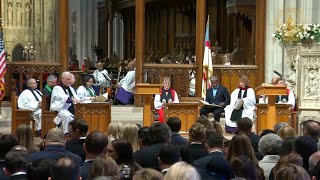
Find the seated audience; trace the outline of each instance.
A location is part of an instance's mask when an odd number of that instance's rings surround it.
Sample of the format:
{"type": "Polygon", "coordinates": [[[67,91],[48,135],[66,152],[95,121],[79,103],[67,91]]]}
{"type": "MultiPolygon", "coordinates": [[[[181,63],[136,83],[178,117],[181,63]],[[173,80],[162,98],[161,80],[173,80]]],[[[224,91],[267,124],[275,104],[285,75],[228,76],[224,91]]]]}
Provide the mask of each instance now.
{"type": "Polygon", "coordinates": [[[123,135],[122,139],[128,141],[132,146],[133,152],[137,152],[135,151],[139,150],[138,133],[138,129],[137,125],[130,123],[126,125],[123,130],[123,135]]]}
{"type": "Polygon", "coordinates": [[[90,75],[89,75],[84,76],[84,77],[82,85],[78,87],[77,92],[78,95],[81,101],[82,100],[83,102],[88,101],[90,101],[89,102],[97,98],[95,97],[97,96],[94,89],[92,88],[93,82],[93,77],[90,75]]]}
{"type": "Polygon", "coordinates": [[[56,160],[48,159],[39,159],[28,166],[27,171],[27,180],[48,180],[49,176],[50,178],[50,173],[51,169],[56,162],[57,164],[56,160]]]}
{"type": "Polygon", "coordinates": [[[214,120],[218,122],[220,121],[221,114],[226,106],[230,104],[230,96],[228,91],[227,88],[219,84],[219,80],[217,76],[211,76],[210,79],[211,83],[211,87],[210,88],[206,90],[206,97],[205,101],[209,103],[210,104],[215,104],[220,106],[222,107],[204,106],[200,109],[200,115],[208,115],[208,113],[212,112],[214,115],[214,120]]]}
{"type": "Polygon", "coordinates": [[[18,138],[18,142],[20,146],[21,145],[27,148],[28,151],[31,155],[31,153],[39,151],[39,148],[35,145],[33,137],[32,129],[31,129],[30,125],[25,124],[21,124],[17,127],[16,132],[16,137],[18,138]]]}
{"type": "Polygon", "coordinates": [[[209,130],[214,130],[213,124],[206,116],[202,115],[200,116],[196,119],[196,123],[198,123],[202,124],[205,128],[205,129],[211,131],[209,130]]]}
{"type": "Polygon", "coordinates": [[[279,154],[281,146],[282,140],[278,135],[271,133],[261,137],[261,138],[259,142],[259,152],[263,154],[264,155],[263,159],[259,161],[259,166],[263,169],[264,173],[265,179],[269,179],[269,177],[271,170],[276,164],[279,160],[280,158],[279,154]]]}
{"type": "Polygon", "coordinates": [[[66,141],[65,149],[68,150],[73,153],[78,155],[83,159],[81,160],[85,161],[85,153],[83,149],[83,145],[85,142],[88,130],[88,125],[86,121],[82,119],[75,119],[69,123],[69,134],[70,140],[66,141]]]}
{"type": "Polygon", "coordinates": [[[75,110],[74,108],[74,104],[81,103],[81,101],[76,92],[72,86],[75,81],[73,78],[74,77],[72,73],[68,72],[63,72],[61,75],[61,83],[59,86],[55,86],[52,91],[50,107],[50,110],[58,112],[58,116],[54,119],[55,124],[58,126],[62,126],[62,127],[64,134],[68,134],[68,126],[70,122],[74,119],[75,110]]]}
{"type": "Polygon", "coordinates": [[[83,145],[83,149],[85,153],[86,157],[86,159],[80,168],[81,172],[81,176],[83,180],[87,180],[89,172],[89,170],[94,160],[100,156],[105,154],[107,153],[107,149],[108,141],[107,136],[103,133],[99,131],[94,131],[90,133],[89,133],[86,139],[85,138],[85,142],[83,145]]]}
{"type": "Polygon", "coordinates": [[[193,162],[193,166],[197,169],[202,179],[230,179],[234,176],[233,175],[229,162],[226,160],[222,150],[223,148],[223,136],[217,133],[212,133],[208,135],[207,135],[204,140],[206,148],[209,154],[208,155],[193,162]],[[210,162],[210,166],[208,165],[210,162]]]}
{"type": "Polygon", "coordinates": [[[170,84],[171,86],[171,79],[168,77],[164,77],[163,79],[162,86],[160,90],[160,94],[156,94],[154,100],[154,106],[156,110],[159,115],[159,122],[162,123],[163,123],[164,119],[163,113],[164,113],[163,109],[163,105],[167,103],[179,103],[178,95],[177,94],[175,90],[171,89],[170,84]]]}
{"type": "Polygon", "coordinates": [[[282,166],[277,172],[275,176],[275,179],[279,179],[302,180],[311,180],[310,176],[306,170],[302,167],[295,164],[289,164],[291,163],[287,164],[285,165],[287,166],[282,166]]]}
{"type": "Polygon", "coordinates": [[[149,127],[147,126],[145,126],[141,128],[138,131],[139,147],[141,149],[142,147],[150,145],[149,127]]]}
{"type": "Polygon", "coordinates": [[[206,131],[205,127],[201,124],[199,123],[195,123],[190,127],[188,135],[189,135],[189,144],[183,149],[181,154],[182,160],[190,164],[192,164],[195,160],[199,159],[208,155],[208,153],[206,149],[202,143],[206,135],[206,131]]]}
{"type": "Polygon", "coordinates": [[[164,180],[201,180],[201,178],[196,169],[189,164],[185,162],[178,162],[171,166],[164,177],[164,180]]]}
{"type": "Polygon", "coordinates": [[[232,92],[231,95],[230,105],[228,105],[224,108],[225,112],[225,116],[226,124],[225,128],[227,132],[232,133],[238,132],[237,131],[237,120],[244,117],[247,117],[252,120],[253,119],[256,101],[254,89],[250,87],[249,86],[249,80],[246,76],[242,76],[239,80],[239,87],[232,92]]]}
{"type": "Polygon", "coordinates": [[[157,170],[161,170],[160,169],[158,161],[158,155],[161,148],[163,146],[166,144],[170,143],[170,137],[171,133],[169,128],[166,124],[162,123],[153,123],[149,129],[149,132],[151,145],[143,147],[139,150],[134,153],[134,160],[144,168],[152,168],[157,170]]]}
{"type": "Polygon", "coordinates": [[[275,176],[280,168],[289,164],[294,164],[303,167],[303,161],[302,157],[298,154],[294,152],[280,158],[278,162],[274,167],[271,172],[269,176],[269,179],[272,180],[276,177],[275,176]]]}
{"type": "Polygon", "coordinates": [[[57,163],[55,163],[51,169],[51,177],[47,180],[64,180],[62,179],[69,180],[81,180],[80,171],[80,167],[78,163],[72,158],[68,157],[63,157],[59,159],[57,163]]]}
{"type": "Polygon", "coordinates": [[[320,162],[316,163],[318,164],[313,168],[311,175],[312,173],[312,180],[316,180],[320,179],[320,162]]]}
{"type": "Polygon", "coordinates": [[[309,158],[313,153],[317,152],[317,143],[312,137],[308,136],[301,136],[297,138],[296,139],[294,145],[295,148],[295,152],[299,154],[303,159],[303,166],[308,173],[310,174],[309,167],[309,158]]]}
{"type": "Polygon", "coordinates": [[[314,120],[311,120],[303,122],[303,132],[305,136],[309,136],[311,137],[318,142],[319,138],[320,126],[319,122],[313,121],[314,120]]]}
{"type": "Polygon", "coordinates": [[[309,157],[309,168],[312,175],[312,173],[315,167],[319,162],[320,158],[320,151],[318,151],[314,153],[309,157]]]}
{"type": "Polygon", "coordinates": [[[135,175],[134,174],[133,180],[163,180],[163,174],[158,171],[154,169],[148,168],[145,168],[138,170],[135,175]]]}
{"type": "Polygon", "coordinates": [[[92,180],[96,177],[103,176],[109,177],[112,179],[119,179],[119,172],[118,167],[115,161],[110,157],[106,155],[101,155],[95,159],[91,165],[89,172],[88,180],[92,180]]]}
{"type": "Polygon", "coordinates": [[[124,140],[120,140],[118,139],[113,141],[112,141],[110,150],[109,148],[108,150],[108,154],[112,159],[116,161],[117,165],[119,166],[120,176],[121,179],[132,179],[135,172],[142,168],[140,165],[133,160],[133,150],[131,145],[128,141],[124,140]]]}
{"type": "Polygon", "coordinates": [[[277,135],[281,137],[283,139],[292,137],[293,138],[297,137],[296,136],[296,133],[294,129],[292,127],[288,126],[284,126],[278,130],[277,135]]]}
{"type": "Polygon", "coordinates": [[[283,139],[282,143],[281,144],[280,153],[279,151],[279,156],[282,157],[291,153],[294,152],[294,148],[295,150],[294,146],[295,138],[294,138],[290,137],[292,138],[287,138],[283,139]]]}
{"type": "Polygon", "coordinates": [[[35,122],[35,126],[36,134],[39,135],[41,134],[40,129],[41,131],[41,119],[42,111],[41,107],[42,103],[42,92],[35,88],[37,88],[37,83],[35,79],[31,78],[27,80],[27,84],[28,88],[23,91],[22,92],[18,98],[18,107],[19,109],[28,110],[32,111],[32,115],[35,122]]]}
{"type": "Polygon", "coordinates": [[[264,129],[260,134],[260,138],[263,137],[263,136],[271,133],[276,134],[274,131],[275,130],[268,129],[264,129]]]}
{"type": "Polygon", "coordinates": [[[54,86],[56,86],[57,82],[57,77],[54,75],[49,75],[47,78],[47,84],[45,86],[44,88],[43,86],[42,93],[44,96],[48,96],[51,97],[52,89],[53,91],[54,86]]]}
{"type": "Polygon", "coordinates": [[[289,124],[285,122],[279,122],[275,124],[274,127],[274,131],[277,135],[278,130],[283,127],[285,126],[289,126],[289,124]]]}
{"type": "Polygon", "coordinates": [[[249,139],[256,155],[257,155],[258,149],[258,145],[260,138],[259,136],[253,133],[252,134],[253,121],[246,117],[243,118],[240,118],[236,123],[238,128],[239,134],[243,134],[247,136],[249,139]]]}
{"type": "Polygon", "coordinates": [[[174,145],[170,144],[163,146],[160,150],[158,157],[160,166],[161,172],[162,173],[165,175],[169,168],[174,164],[179,161],[180,161],[180,151],[178,151],[174,145]]]}
{"type": "Polygon", "coordinates": [[[167,121],[167,125],[168,125],[171,131],[171,144],[176,145],[181,147],[186,145],[188,141],[187,139],[182,137],[179,133],[179,132],[181,128],[181,120],[177,117],[169,117],[167,121]]]}
{"type": "Polygon", "coordinates": [[[261,170],[257,168],[255,163],[252,160],[252,159],[245,155],[238,155],[233,158],[230,163],[231,164],[232,170],[236,178],[234,178],[235,180],[238,179],[242,179],[255,180],[264,179],[263,172],[264,171],[259,171],[261,170]]]}
{"type": "Polygon", "coordinates": [[[125,77],[123,79],[122,78],[118,84],[118,90],[116,96],[116,98],[120,103],[125,104],[129,104],[131,100],[132,103],[133,102],[134,94],[133,96],[133,91],[135,84],[135,60],[132,61],[131,60],[127,66],[127,69],[128,71],[125,77]]]}
{"type": "Polygon", "coordinates": [[[7,175],[11,177],[9,178],[12,180],[26,179],[27,175],[26,174],[28,165],[30,164],[29,155],[28,151],[20,150],[10,150],[5,156],[4,161],[5,167],[4,165],[4,170],[7,175]]]}
{"type": "Polygon", "coordinates": [[[16,137],[15,136],[10,134],[5,134],[7,135],[2,135],[0,138],[0,178],[1,176],[3,180],[9,180],[9,176],[6,175],[3,169],[5,165],[4,159],[6,154],[14,147],[17,145],[18,145],[18,141],[16,137]]]}
{"type": "Polygon", "coordinates": [[[109,143],[110,143],[114,140],[117,139],[121,139],[123,135],[123,131],[124,127],[122,123],[120,122],[112,122],[108,125],[107,134],[109,143]]]}
{"type": "Polygon", "coordinates": [[[31,162],[34,162],[40,159],[52,159],[57,160],[63,157],[67,156],[73,159],[76,163],[81,164],[82,164],[82,158],[77,155],[65,149],[65,146],[64,135],[61,129],[57,128],[53,128],[48,131],[45,142],[45,149],[42,151],[36,152],[31,154],[30,157],[31,162]]]}

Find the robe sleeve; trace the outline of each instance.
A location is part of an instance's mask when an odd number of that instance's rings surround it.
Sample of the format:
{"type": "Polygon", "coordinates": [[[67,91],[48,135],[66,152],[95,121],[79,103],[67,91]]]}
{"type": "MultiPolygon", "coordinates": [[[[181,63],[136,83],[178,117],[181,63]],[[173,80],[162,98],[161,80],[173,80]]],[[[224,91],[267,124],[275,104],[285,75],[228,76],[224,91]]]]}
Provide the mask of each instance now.
{"type": "Polygon", "coordinates": [[[70,103],[66,103],[69,97],[60,86],[55,86],[53,89],[51,97],[50,110],[53,111],[58,111],[58,112],[64,109],[68,109],[71,105],[70,103]]]}
{"type": "MultiPolygon", "coordinates": [[[[37,102],[34,96],[30,90],[24,90],[20,95],[18,98],[18,108],[21,109],[29,110],[34,111],[39,108],[39,101],[41,101],[41,97],[37,102]]],[[[38,96],[37,96],[38,98],[40,97],[38,96]]]]}
{"type": "Polygon", "coordinates": [[[244,102],[243,106],[245,107],[243,108],[249,108],[253,106],[255,106],[256,102],[255,93],[253,89],[252,88],[248,88],[247,93],[247,97],[243,98],[242,98],[244,102]]]}
{"type": "Polygon", "coordinates": [[[160,96],[161,98],[160,94],[156,94],[154,100],[154,105],[155,109],[161,109],[162,107],[162,102],[159,100],[161,99],[160,96]]]}
{"type": "Polygon", "coordinates": [[[77,88],[77,93],[80,99],[83,100],[90,100],[90,94],[88,97],[88,93],[85,87],[83,86],[79,86],[78,90],[77,88]]]}
{"type": "Polygon", "coordinates": [[[175,98],[173,102],[174,103],[179,103],[179,99],[177,94],[175,90],[174,92],[175,94],[175,98]]]}

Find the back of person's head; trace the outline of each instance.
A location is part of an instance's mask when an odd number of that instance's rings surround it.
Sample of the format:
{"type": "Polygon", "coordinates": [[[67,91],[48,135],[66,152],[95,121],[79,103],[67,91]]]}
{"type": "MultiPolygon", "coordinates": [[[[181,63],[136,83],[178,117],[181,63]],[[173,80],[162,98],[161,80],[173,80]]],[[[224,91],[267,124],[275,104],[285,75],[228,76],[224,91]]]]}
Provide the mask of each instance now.
{"type": "Polygon", "coordinates": [[[196,120],[196,123],[199,123],[203,125],[206,129],[207,130],[214,130],[214,128],[212,122],[204,115],[199,116],[196,120]]]}
{"type": "Polygon", "coordinates": [[[87,135],[88,129],[88,125],[86,121],[82,119],[76,119],[74,120],[69,123],[69,125],[71,128],[69,132],[70,133],[74,133],[74,132],[78,133],[81,137],[85,137],[87,135]]]}
{"type": "Polygon", "coordinates": [[[288,126],[284,126],[282,127],[278,130],[277,135],[281,137],[283,139],[291,137],[295,138],[296,137],[296,133],[294,129],[292,127],[288,126]]]}
{"type": "Polygon", "coordinates": [[[278,135],[271,133],[260,138],[258,145],[258,151],[265,155],[278,155],[280,151],[282,140],[278,135]]]}
{"type": "Polygon", "coordinates": [[[34,144],[32,130],[30,126],[30,125],[25,124],[21,124],[17,127],[16,131],[16,135],[18,139],[18,143],[21,145],[25,146],[29,151],[33,151],[35,150],[35,146],[34,144]]]}
{"type": "Polygon", "coordinates": [[[314,179],[319,180],[320,178],[320,162],[318,162],[314,168],[311,170],[310,168],[311,173],[313,177],[311,178],[314,179]]]}
{"type": "Polygon", "coordinates": [[[241,134],[241,132],[244,133],[251,133],[253,124],[251,119],[250,119],[247,117],[243,117],[236,121],[238,129],[241,134]]]}
{"type": "Polygon", "coordinates": [[[268,134],[273,133],[275,134],[274,130],[269,129],[265,129],[260,133],[260,137],[264,137],[263,136],[268,134]]]}
{"type": "Polygon", "coordinates": [[[138,150],[139,150],[139,145],[138,132],[138,128],[136,124],[130,123],[126,125],[125,126],[123,130],[123,137],[122,139],[126,140],[131,144],[134,151],[134,152],[138,150]]]}
{"type": "Polygon", "coordinates": [[[280,157],[282,157],[291,153],[294,151],[294,146],[295,138],[294,138],[290,137],[292,138],[287,138],[283,139],[282,143],[281,144],[281,148],[279,153],[280,157]]]}
{"type": "Polygon", "coordinates": [[[201,179],[200,176],[194,167],[187,163],[182,161],[182,162],[175,163],[175,164],[170,167],[166,174],[164,178],[164,180],[199,180],[201,179]]]}
{"type": "Polygon", "coordinates": [[[206,129],[203,124],[198,123],[196,123],[192,125],[189,130],[189,140],[193,142],[202,142],[204,139],[206,135],[206,129]]]}
{"type": "Polygon", "coordinates": [[[11,175],[17,172],[27,172],[27,168],[30,162],[29,155],[28,151],[20,150],[10,150],[5,156],[4,160],[5,166],[5,170],[11,175]]]}
{"type": "Polygon", "coordinates": [[[241,156],[236,156],[232,159],[230,163],[232,170],[236,177],[239,177],[250,180],[258,179],[258,174],[256,169],[257,167],[249,157],[244,155],[239,155],[241,156]]]}
{"type": "Polygon", "coordinates": [[[285,122],[279,122],[275,124],[274,127],[274,132],[277,133],[280,128],[284,126],[289,126],[289,124],[285,122]]]}
{"type": "Polygon", "coordinates": [[[51,180],[60,180],[64,179],[73,180],[78,180],[80,177],[80,167],[78,163],[77,163],[72,159],[68,157],[62,157],[64,158],[60,158],[57,163],[54,164],[51,169],[51,180]]]}
{"type": "Polygon", "coordinates": [[[138,170],[133,177],[133,180],[163,180],[163,174],[158,171],[154,169],[148,168],[144,168],[139,170],[138,170]]]}
{"type": "Polygon", "coordinates": [[[311,180],[311,179],[307,171],[302,167],[295,164],[288,164],[286,165],[281,167],[277,172],[275,178],[276,179],[301,180],[311,180]]]}
{"type": "Polygon", "coordinates": [[[117,164],[129,163],[133,163],[133,150],[131,145],[128,141],[124,140],[117,139],[111,142],[111,143],[114,150],[118,155],[118,157],[115,161],[117,162],[117,164]]]}
{"type": "Polygon", "coordinates": [[[167,144],[167,145],[161,147],[160,151],[159,152],[158,157],[162,164],[169,165],[171,165],[179,161],[180,159],[180,153],[175,146],[171,144],[167,144]]]}
{"type": "Polygon", "coordinates": [[[90,133],[89,133],[87,137],[86,138],[84,146],[85,152],[86,153],[92,154],[95,155],[99,155],[106,152],[106,148],[108,143],[108,139],[106,135],[103,133],[99,131],[94,131],[90,133]]]}
{"type": "Polygon", "coordinates": [[[120,139],[122,138],[123,130],[124,127],[122,123],[120,122],[111,122],[108,126],[107,135],[110,136],[111,136],[116,139],[120,139]]]}
{"type": "Polygon", "coordinates": [[[295,148],[295,152],[299,153],[303,159],[308,158],[308,160],[310,156],[317,151],[317,142],[312,138],[308,136],[301,136],[297,138],[294,144],[295,148]]]}
{"type": "Polygon", "coordinates": [[[144,146],[150,145],[149,127],[147,126],[145,126],[143,127],[138,130],[138,134],[139,144],[140,148],[144,146]]]}
{"type": "Polygon", "coordinates": [[[292,163],[290,164],[295,164],[302,167],[303,165],[303,161],[302,157],[298,154],[294,152],[291,153],[280,158],[275,167],[274,168],[274,174],[283,166],[287,166],[285,165],[292,163]]]}
{"type": "Polygon", "coordinates": [[[207,135],[206,136],[204,140],[205,143],[208,148],[208,149],[213,148],[221,148],[222,150],[223,146],[223,140],[224,142],[223,136],[215,132],[211,133],[207,135]]]}
{"type": "Polygon", "coordinates": [[[152,144],[161,143],[166,143],[170,142],[170,137],[171,133],[170,129],[166,124],[162,123],[153,123],[149,129],[149,133],[151,140],[152,144]]]}
{"type": "Polygon", "coordinates": [[[220,122],[214,121],[212,122],[214,130],[214,131],[220,135],[223,136],[223,130],[220,124],[218,123],[220,122]]]}
{"type": "Polygon", "coordinates": [[[27,171],[27,180],[48,180],[48,177],[50,177],[50,173],[51,169],[56,162],[57,164],[56,160],[50,159],[39,159],[28,166],[27,171]]]}
{"type": "Polygon", "coordinates": [[[171,130],[172,133],[178,133],[180,131],[181,127],[181,120],[177,117],[169,117],[167,121],[167,124],[171,130]]]}
{"type": "Polygon", "coordinates": [[[9,134],[5,134],[0,137],[0,159],[3,160],[5,156],[14,146],[18,145],[18,141],[16,137],[13,135],[9,134]]]}
{"type": "Polygon", "coordinates": [[[230,163],[232,159],[237,156],[244,155],[248,156],[254,163],[258,163],[252,146],[250,140],[247,135],[242,134],[238,134],[232,137],[229,148],[229,153],[227,159],[230,163]]]}
{"type": "Polygon", "coordinates": [[[312,172],[314,168],[318,163],[320,159],[320,151],[318,151],[316,152],[309,157],[309,168],[311,172],[312,172]]]}
{"type": "Polygon", "coordinates": [[[64,134],[62,130],[58,128],[53,128],[49,130],[46,137],[45,146],[53,144],[57,144],[64,145],[65,143],[64,138],[64,134]]]}
{"type": "Polygon", "coordinates": [[[303,123],[304,125],[304,135],[310,136],[311,137],[317,140],[319,139],[320,127],[319,122],[313,121],[314,120],[310,120],[308,121],[307,121],[303,123]]]}
{"type": "Polygon", "coordinates": [[[89,174],[88,179],[92,179],[99,176],[106,176],[115,177],[119,177],[119,172],[117,163],[110,157],[106,155],[103,155],[94,160],[94,161],[91,165],[89,172],[89,174]]]}

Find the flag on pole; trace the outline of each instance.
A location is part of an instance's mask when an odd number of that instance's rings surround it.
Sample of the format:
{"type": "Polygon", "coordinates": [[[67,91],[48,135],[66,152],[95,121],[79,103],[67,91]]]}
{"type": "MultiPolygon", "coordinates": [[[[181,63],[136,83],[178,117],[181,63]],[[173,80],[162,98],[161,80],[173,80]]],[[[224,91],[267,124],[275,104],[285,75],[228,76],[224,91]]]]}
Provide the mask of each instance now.
{"type": "Polygon", "coordinates": [[[212,59],[210,46],[209,33],[209,15],[208,18],[206,26],[205,43],[204,55],[203,62],[203,72],[202,89],[202,97],[205,98],[206,96],[206,90],[211,87],[210,77],[212,76],[213,72],[212,59]]]}
{"type": "Polygon", "coordinates": [[[0,30],[0,100],[2,100],[4,96],[5,92],[4,83],[4,75],[6,71],[6,61],[4,45],[3,36],[2,30],[0,30]]]}

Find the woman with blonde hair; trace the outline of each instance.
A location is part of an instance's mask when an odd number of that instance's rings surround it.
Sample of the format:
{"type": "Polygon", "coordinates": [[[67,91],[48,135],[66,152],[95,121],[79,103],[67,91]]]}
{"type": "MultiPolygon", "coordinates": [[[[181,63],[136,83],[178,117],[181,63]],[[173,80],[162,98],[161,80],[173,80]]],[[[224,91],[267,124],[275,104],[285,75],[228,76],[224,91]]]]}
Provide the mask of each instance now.
{"type": "Polygon", "coordinates": [[[154,169],[148,168],[145,168],[138,170],[134,176],[133,175],[133,180],[163,180],[163,174],[158,171],[154,169]]]}
{"type": "Polygon", "coordinates": [[[112,178],[119,178],[119,172],[117,163],[110,157],[106,155],[103,155],[94,160],[90,168],[88,178],[90,180],[92,180],[96,177],[102,176],[106,176],[112,178]]]}
{"type": "Polygon", "coordinates": [[[131,144],[133,151],[134,152],[138,150],[139,150],[139,146],[138,131],[139,130],[137,126],[137,125],[130,123],[126,125],[123,130],[123,135],[122,139],[127,141],[131,144]]]}
{"type": "Polygon", "coordinates": [[[278,130],[277,135],[283,139],[290,138],[294,138],[296,137],[296,133],[294,129],[292,127],[288,126],[284,126],[282,127],[278,130]]]}
{"type": "Polygon", "coordinates": [[[16,135],[18,140],[19,145],[21,145],[27,148],[28,151],[31,155],[31,153],[39,151],[39,148],[35,145],[33,137],[32,130],[30,126],[30,125],[25,124],[21,124],[17,127],[16,131],[16,135]]]}
{"type": "Polygon", "coordinates": [[[120,122],[111,122],[108,127],[107,134],[109,142],[111,142],[116,139],[120,139],[122,138],[123,130],[123,124],[120,122]]]}
{"type": "Polygon", "coordinates": [[[171,166],[167,172],[164,178],[164,180],[201,180],[200,176],[194,167],[193,167],[185,162],[178,162],[171,166]]]}

